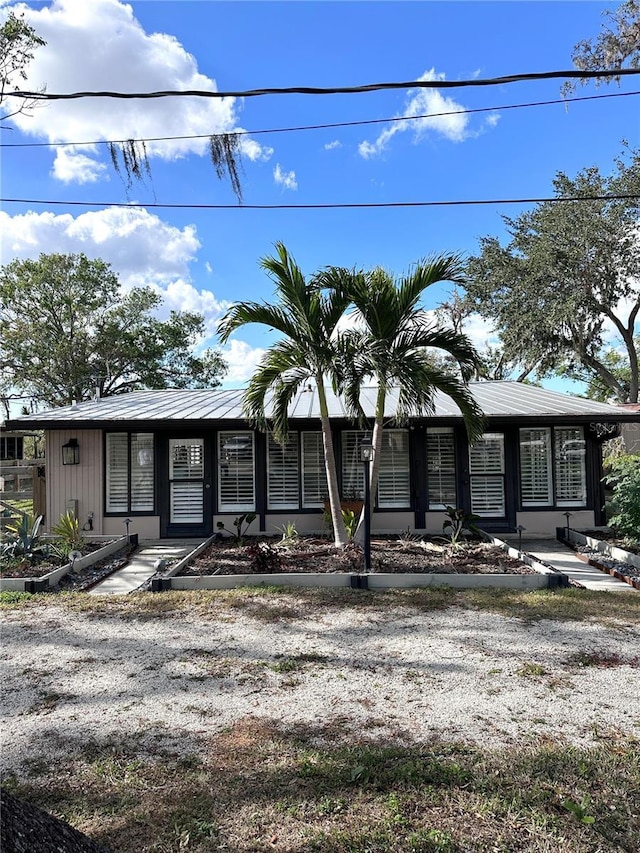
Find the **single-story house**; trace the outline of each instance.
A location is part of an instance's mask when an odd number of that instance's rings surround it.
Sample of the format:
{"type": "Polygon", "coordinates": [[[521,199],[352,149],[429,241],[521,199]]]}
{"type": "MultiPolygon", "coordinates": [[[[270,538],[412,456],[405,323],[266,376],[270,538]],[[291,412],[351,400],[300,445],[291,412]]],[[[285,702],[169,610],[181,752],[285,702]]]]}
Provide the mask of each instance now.
{"type": "MultiPolygon", "coordinates": [[[[285,446],[250,426],[242,416],[242,390],[180,390],[140,391],[81,403],[13,419],[10,427],[46,430],[48,528],[68,509],[75,511],[84,528],[111,535],[125,533],[125,523],[142,538],[203,537],[215,531],[218,520],[230,527],[238,514],[253,512],[258,514],[249,531],[271,533],[292,520],[300,533],[327,530],[322,511],[327,494],[317,392],[311,384],[300,391],[290,407],[290,436],[285,446]]],[[[446,505],[460,507],[479,516],[483,527],[498,534],[524,527],[528,534],[552,534],[570,518],[572,527],[585,528],[603,524],[602,442],[620,433],[620,423],[639,423],[640,413],[511,381],[473,382],[471,390],[487,419],[484,437],[470,448],[460,412],[447,395],[436,394],[434,412],[400,427],[393,426],[394,394],[390,391],[372,532],[441,532],[446,505]]],[[[341,494],[346,500],[363,494],[364,470],[357,446],[365,433],[347,415],[342,401],[328,392],[341,494]]],[[[372,425],[376,388],[362,388],[362,405],[372,425]]]]}

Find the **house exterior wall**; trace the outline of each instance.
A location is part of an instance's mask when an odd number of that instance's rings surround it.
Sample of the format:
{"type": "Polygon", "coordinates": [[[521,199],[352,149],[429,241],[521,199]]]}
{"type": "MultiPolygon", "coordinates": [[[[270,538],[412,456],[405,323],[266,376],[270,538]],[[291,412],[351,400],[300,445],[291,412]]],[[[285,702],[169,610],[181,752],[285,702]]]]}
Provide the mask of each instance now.
{"type": "MultiPolygon", "coordinates": [[[[218,521],[233,531],[233,519],[249,509],[221,512],[218,506],[220,479],[222,475],[219,435],[223,433],[237,443],[238,437],[249,436],[254,446],[255,485],[254,492],[256,519],[248,531],[276,535],[285,524],[294,522],[299,533],[328,533],[330,528],[321,509],[268,510],[266,469],[267,463],[267,440],[264,434],[252,432],[244,423],[231,424],[222,422],[200,428],[174,426],[142,430],[142,435],[153,435],[154,473],[155,479],[148,503],[149,512],[105,512],[106,433],[126,433],[127,423],[112,429],[62,429],[47,431],[47,530],[67,511],[67,501],[77,501],[79,521],[86,531],[90,512],[94,512],[93,529],[98,534],[120,535],[125,532],[124,518],[131,518],[129,530],[144,539],[189,535],[203,536],[216,531],[218,521]],[[171,442],[185,437],[202,438],[206,459],[202,477],[207,486],[204,520],[200,530],[180,532],[167,524],[169,501],[169,467],[171,442]],[[80,448],[80,464],[62,466],[62,446],[74,437],[80,448]]],[[[494,423],[486,429],[494,436],[503,436],[505,515],[502,519],[481,518],[478,525],[496,533],[511,532],[521,524],[529,535],[553,535],[556,528],[565,526],[567,510],[571,513],[570,522],[573,527],[588,528],[601,523],[600,464],[599,448],[586,431],[587,500],[585,506],[523,508],[520,495],[519,426],[513,423],[494,423]]],[[[428,484],[428,421],[406,431],[406,443],[400,449],[408,447],[410,478],[403,487],[409,505],[391,509],[377,508],[372,517],[372,533],[401,533],[408,530],[440,536],[446,516],[442,509],[429,509],[428,484]]],[[[463,427],[459,423],[452,426],[451,459],[455,455],[456,485],[452,493],[458,506],[471,511],[469,451],[463,427]]],[[[341,428],[337,424],[334,439],[339,470],[341,464],[341,428]]],[[[295,426],[300,434],[319,429],[316,422],[295,426]]],[[[133,445],[133,459],[146,452],[140,445],[133,445]]],[[[353,434],[354,426],[344,423],[342,431],[353,434]]]]}
{"type": "Polygon", "coordinates": [[[47,493],[46,504],[47,510],[45,524],[48,532],[67,511],[69,501],[77,501],[77,516],[83,529],[88,529],[89,512],[94,514],[93,531],[98,534],[103,533],[103,467],[102,434],[101,430],[76,429],[66,430],[51,430],[46,432],[46,487],[47,493]],[[79,465],[62,465],[62,446],[72,438],[76,438],[79,446],[79,465]]]}

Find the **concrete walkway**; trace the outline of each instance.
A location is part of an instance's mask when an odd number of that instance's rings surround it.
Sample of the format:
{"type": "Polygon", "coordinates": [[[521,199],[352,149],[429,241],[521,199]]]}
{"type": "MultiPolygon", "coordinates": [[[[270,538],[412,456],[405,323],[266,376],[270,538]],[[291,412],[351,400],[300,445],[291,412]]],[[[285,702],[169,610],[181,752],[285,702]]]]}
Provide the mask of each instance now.
{"type": "Polygon", "coordinates": [[[155,564],[160,559],[171,561],[180,559],[195,549],[201,542],[197,539],[181,539],[179,540],[143,540],[129,563],[106,578],[88,592],[92,595],[110,595],[131,593],[156,573],[155,564]]]}
{"type": "MultiPolygon", "coordinates": [[[[572,580],[590,590],[633,593],[638,592],[631,585],[593,567],[579,559],[574,552],[555,539],[523,539],[521,546],[522,551],[538,558],[543,562],[562,572],[572,580]]],[[[510,538],[509,545],[514,542],[510,538]]],[[[516,542],[514,547],[519,547],[516,542]]]]}

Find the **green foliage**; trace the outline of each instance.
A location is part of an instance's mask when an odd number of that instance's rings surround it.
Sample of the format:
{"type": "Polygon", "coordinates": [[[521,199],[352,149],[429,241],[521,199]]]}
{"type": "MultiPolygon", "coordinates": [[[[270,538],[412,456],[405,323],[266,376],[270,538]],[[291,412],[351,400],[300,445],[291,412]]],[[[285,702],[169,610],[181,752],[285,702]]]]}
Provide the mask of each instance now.
{"type": "Polygon", "coordinates": [[[68,553],[72,550],[77,550],[81,549],[84,543],[83,537],[78,518],[72,512],[68,512],[61,516],[56,525],[52,527],[52,533],[57,536],[60,541],[62,548],[68,553]]]}
{"type": "Polygon", "coordinates": [[[634,335],[635,318],[640,304],[640,255],[637,242],[638,199],[640,188],[640,151],[630,150],[627,160],[618,157],[614,174],[604,177],[596,167],[583,169],[574,179],[559,171],[554,181],[556,199],[590,197],[589,201],[556,203],[546,202],[514,218],[503,217],[511,238],[505,247],[494,236],[480,239],[480,254],[469,259],[466,304],[498,328],[505,358],[534,368],[539,377],[558,373],[585,381],[595,378],[608,389],[608,395],[622,402],[638,400],[638,350],[634,335]],[[618,358],[611,362],[609,336],[611,326],[621,341],[618,358]],[[597,200],[604,195],[628,197],[597,200]]]}
{"type": "Polygon", "coordinates": [[[593,815],[589,814],[590,806],[590,802],[588,797],[584,797],[580,803],[578,803],[569,798],[565,799],[562,804],[563,808],[570,812],[582,823],[588,825],[594,824],[596,819],[593,815]]]}
{"type": "Polygon", "coordinates": [[[318,394],[324,444],[326,448],[325,465],[336,545],[343,546],[347,540],[341,516],[337,476],[324,383],[326,377],[336,388],[339,380],[336,357],[340,340],[337,328],[350,299],[343,294],[316,287],[309,283],[283,243],[277,242],[275,255],[261,259],[261,266],[274,282],[277,299],[275,303],[238,302],[221,319],[218,330],[223,344],[238,329],[250,324],[259,324],[279,333],[280,339],[267,350],[251,379],[243,397],[244,415],[255,425],[262,429],[271,429],[277,442],[286,442],[289,428],[288,417],[290,403],[301,387],[313,387],[318,394]],[[264,407],[269,397],[272,417],[267,421],[264,407]]]}
{"type": "Polygon", "coordinates": [[[21,557],[30,561],[36,561],[47,556],[49,550],[46,544],[41,543],[39,531],[43,518],[40,514],[36,519],[29,515],[23,515],[21,519],[7,526],[7,535],[0,547],[0,554],[7,558],[21,557]]]}
{"type": "Polygon", "coordinates": [[[102,397],[142,388],[212,388],[218,386],[226,368],[219,354],[210,350],[199,356],[194,356],[192,348],[204,331],[203,316],[189,312],[171,312],[168,320],[161,321],[154,315],[162,300],[150,287],[134,288],[126,294],[121,293],[117,277],[108,264],[98,259],[92,260],[83,255],[41,254],[38,260],[15,260],[0,269],[0,336],[2,340],[3,382],[52,406],[91,399],[97,387],[102,397]]]}
{"type": "MultiPolygon", "coordinates": [[[[0,104],[4,103],[7,91],[21,89],[20,82],[27,79],[27,67],[33,58],[35,49],[47,44],[42,38],[36,35],[34,28],[25,22],[23,15],[16,15],[14,11],[10,10],[4,23],[0,28],[0,104]]],[[[12,99],[13,106],[8,113],[0,115],[0,121],[28,110],[31,104],[27,99],[12,99]]]]}
{"type": "Polygon", "coordinates": [[[359,520],[359,513],[358,515],[351,509],[342,509],[341,513],[349,541],[354,538],[357,528],[359,520]]]}
{"type": "Polygon", "coordinates": [[[450,506],[446,506],[445,511],[448,517],[443,524],[443,532],[448,533],[452,546],[458,546],[460,543],[460,539],[465,531],[475,535],[479,535],[479,529],[475,523],[480,517],[472,513],[468,513],[463,509],[450,506]]]}
{"type": "Polygon", "coordinates": [[[217,529],[222,532],[223,531],[230,535],[234,540],[236,545],[242,545],[245,536],[251,523],[257,518],[256,513],[253,512],[240,515],[234,519],[233,524],[235,531],[234,533],[226,527],[222,521],[217,522],[217,529]]]}
{"type": "Polygon", "coordinates": [[[625,455],[613,460],[610,467],[610,472],[604,479],[606,484],[611,487],[612,493],[609,505],[609,524],[619,533],[635,542],[640,541],[640,456],[634,455],[625,455]]]}
{"type": "Polygon", "coordinates": [[[296,525],[294,521],[290,521],[276,528],[281,532],[281,545],[291,545],[295,543],[298,538],[298,533],[296,525]]]}

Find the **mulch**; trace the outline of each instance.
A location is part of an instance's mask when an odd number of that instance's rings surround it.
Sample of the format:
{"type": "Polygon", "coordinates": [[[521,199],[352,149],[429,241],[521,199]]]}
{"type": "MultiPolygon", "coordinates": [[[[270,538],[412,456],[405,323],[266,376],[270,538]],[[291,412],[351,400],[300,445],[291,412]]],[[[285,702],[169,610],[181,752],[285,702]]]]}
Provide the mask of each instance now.
{"type": "MultiPolygon", "coordinates": [[[[273,539],[257,539],[240,545],[224,540],[213,544],[179,574],[186,576],[244,574],[281,572],[314,572],[322,573],[363,571],[364,565],[364,554],[362,549],[352,543],[344,549],[336,549],[328,539],[300,538],[287,546],[273,539]]],[[[433,540],[407,541],[377,538],[371,542],[371,563],[373,572],[398,573],[413,573],[532,574],[534,570],[510,556],[498,546],[478,542],[466,543],[456,548],[433,540]]]]}

